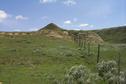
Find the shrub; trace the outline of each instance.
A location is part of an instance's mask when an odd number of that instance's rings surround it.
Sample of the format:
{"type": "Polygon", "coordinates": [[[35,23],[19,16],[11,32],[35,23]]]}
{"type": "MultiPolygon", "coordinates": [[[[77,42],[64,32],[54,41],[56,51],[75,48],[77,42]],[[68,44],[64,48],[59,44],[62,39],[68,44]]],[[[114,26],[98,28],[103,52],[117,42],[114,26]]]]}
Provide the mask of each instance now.
{"type": "Polygon", "coordinates": [[[97,68],[99,75],[100,76],[104,78],[106,77],[104,76],[108,73],[113,73],[117,71],[117,67],[116,69],[117,63],[114,61],[109,61],[107,62],[103,61],[97,64],[97,68]]]}
{"type": "Polygon", "coordinates": [[[126,77],[124,72],[120,71],[120,73],[118,72],[117,63],[114,61],[106,61],[108,62],[103,61],[97,64],[97,66],[98,72],[100,77],[101,76],[104,80],[105,81],[106,81],[110,84],[126,84],[126,77]]]}
{"type": "Polygon", "coordinates": [[[81,65],[79,66],[72,66],[74,67],[70,68],[70,71],[69,69],[66,75],[65,74],[64,84],[96,84],[94,83],[98,84],[95,82],[97,81],[101,78],[97,75],[99,74],[93,73],[91,73],[90,70],[85,67],[86,66],[81,65]]]}

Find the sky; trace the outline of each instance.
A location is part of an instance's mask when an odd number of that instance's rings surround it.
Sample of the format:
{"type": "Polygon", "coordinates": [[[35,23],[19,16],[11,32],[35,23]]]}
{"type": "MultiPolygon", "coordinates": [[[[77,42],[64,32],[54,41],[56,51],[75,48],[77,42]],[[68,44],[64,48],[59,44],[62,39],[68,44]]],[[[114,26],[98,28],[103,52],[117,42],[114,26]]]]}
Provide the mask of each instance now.
{"type": "Polygon", "coordinates": [[[50,23],[54,23],[61,27],[62,28],[70,30],[89,30],[105,28],[113,27],[117,26],[121,26],[126,25],[126,0],[0,0],[0,31],[36,31],[41,28],[45,26],[50,23]]]}

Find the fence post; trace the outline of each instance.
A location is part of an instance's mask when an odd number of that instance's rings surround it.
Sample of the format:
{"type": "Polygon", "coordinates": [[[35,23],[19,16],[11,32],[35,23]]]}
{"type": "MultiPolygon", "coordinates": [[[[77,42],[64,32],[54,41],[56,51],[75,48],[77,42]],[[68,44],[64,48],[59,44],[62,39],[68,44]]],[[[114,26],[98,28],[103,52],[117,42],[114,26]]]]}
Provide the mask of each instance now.
{"type": "Polygon", "coordinates": [[[88,42],[88,57],[90,54],[90,42],[88,42]]]}
{"type": "Polygon", "coordinates": [[[83,46],[85,50],[86,48],[86,36],[87,35],[83,34],[83,46]]]}
{"type": "Polygon", "coordinates": [[[76,38],[74,34],[72,34],[72,37],[74,38],[72,38],[75,44],[76,42],[76,38]]]}
{"type": "Polygon", "coordinates": [[[78,44],[80,48],[81,46],[81,37],[79,33],[78,35],[78,44]]]}
{"type": "Polygon", "coordinates": [[[98,48],[97,52],[98,50],[97,55],[97,63],[99,63],[100,57],[100,44],[98,44],[98,48]]]}
{"type": "Polygon", "coordinates": [[[118,60],[117,58],[118,69],[118,83],[116,84],[120,84],[120,79],[119,79],[121,67],[120,69],[121,58],[120,60],[121,56],[119,52],[118,54],[118,60]]]}

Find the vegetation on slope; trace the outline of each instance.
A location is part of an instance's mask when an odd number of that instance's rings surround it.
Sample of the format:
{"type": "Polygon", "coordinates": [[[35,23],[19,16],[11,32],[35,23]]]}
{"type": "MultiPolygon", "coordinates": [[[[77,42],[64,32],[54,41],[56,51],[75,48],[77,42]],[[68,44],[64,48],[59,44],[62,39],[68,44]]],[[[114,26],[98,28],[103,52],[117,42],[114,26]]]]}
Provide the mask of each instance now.
{"type": "Polygon", "coordinates": [[[118,27],[115,27],[107,29],[98,30],[94,31],[101,36],[101,39],[102,37],[104,41],[112,43],[126,43],[126,26],[122,26],[118,27]]]}
{"type": "Polygon", "coordinates": [[[70,37],[71,35],[72,39],[76,40],[76,41],[80,39],[85,40],[83,41],[89,42],[94,44],[103,43],[104,42],[102,38],[96,33],[91,31],[80,31],[70,30],[69,32],[68,30],[70,37]]]}
{"type": "MultiPolygon", "coordinates": [[[[0,81],[1,81],[5,84],[51,84],[53,79],[54,78],[58,79],[62,79],[66,70],[75,65],[84,65],[86,66],[94,72],[95,71],[97,52],[97,46],[93,45],[95,46],[92,45],[90,50],[92,54],[89,56],[88,57],[85,53],[88,51],[78,48],[78,45],[72,41],[71,40],[59,39],[51,37],[48,37],[40,35],[28,35],[26,36],[4,36],[0,37],[0,81]]],[[[121,58],[123,58],[121,61],[121,69],[125,69],[126,65],[125,66],[126,58],[125,56],[126,54],[124,51],[126,50],[125,44],[124,46],[117,45],[114,45],[118,51],[118,53],[113,47],[109,46],[102,46],[100,54],[101,56],[101,60],[104,59],[108,60],[107,59],[111,60],[112,59],[116,59],[115,56],[117,56],[119,51],[124,53],[121,53],[121,58]]]]}
{"type": "MultiPolygon", "coordinates": [[[[94,73],[96,72],[97,56],[97,43],[96,45],[92,44],[90,44],[90,50],[89,47],[89,43],[86,43],[85,48],[81,47],[82,48],[78,47],[78,46],[77,42],[74,42],[74,41],[61,38],[49,37],[45,35],[41,34],[39,34],[35,32],[35,34],[20,35],[1,35],[0,38],[0,82],[2,82],[5,84],[51,84],[54,79],[60,80],[64,78],[64,75],[67,70],[68,69],[73,66],[78,65],[82,65],[86,66],[94,73]]],[[[125,53],[126,48],[126,44],[102,44],[100,50],[100,61],[105,60],[114,60],[116,61],[119,54],[120,52],[121,60],[121,70],[126,70],[126,56],[125,58],[126,52],[125,53]]],[[[103,84],[105,83],[101,83],[99,84],[103,84]]]]}

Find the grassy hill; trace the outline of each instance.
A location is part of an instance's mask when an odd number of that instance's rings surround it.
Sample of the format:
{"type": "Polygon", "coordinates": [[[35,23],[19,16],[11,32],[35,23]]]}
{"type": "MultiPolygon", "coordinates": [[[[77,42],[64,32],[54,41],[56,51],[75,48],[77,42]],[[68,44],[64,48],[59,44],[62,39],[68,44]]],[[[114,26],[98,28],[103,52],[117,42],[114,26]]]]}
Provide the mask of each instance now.
{"type": "Polygon", "coordinates": [[[121,26],[119,27],[115,27],[107,29],[97,30],[95,32],[100,35],[103,39],[104,41],[112,43],[126,43],[126,26],[121,26]]]}
{"type": "MultiPolygon", "coordinates": [[[[87,43],[86,48],[87,49],[81,49],[76,42],[74,42],[71,40],[64,39],[60,38],[49,37],[45,35],[40,34],[36,34],[36,31],[35,34],[21,35],[1,35],[0,38],[0,82],[3,82],[3,84],[52,84],[52,82],[55,78],[60,80],[64,78],[64,75],[69,68],[75,65],[84,65],[86,66],[94,72],[96,71],[97,45],[92,44],[90,44],[90,55],[87,55],[87,51],[89,47],[87,43]]],[[[124,44],[103,44],[102,46],[101,44],[100,57],[100,61],[103,60],[117,60],[118,53],[120,52],[121,54],[121,70],[126,70],[126,54],[125,49],[126,51],[126,45],[124,44]]]]}
{"type": "MultiPolygon", "coordinates": [[[[12,37],[8,36],[0,37],[0,81],[3,81],[4,83],[5,84],[28,84],[50,84],[52,80],[50,80],[51,76],[56,76],[56,77],[61,79],[67,69],[74,65],[78,65],[82,64],[87,65],[89,64],[85,61],[86,60],[81,58],[81,54],[79,52],[77,45],[72,42],[72,41],[62,39],[43,36],[37,35],[32,35],[34,36],[28,35],[30,36],[14,36],[12,37]]],[[[90,66],[92,66],[92,63],[90,63],[90,66]]]]}
{"type": "MultiPolygon", "coordinates": [[[[4,84],[25,84],[23,83],[30,84],[41,84],[39,83],[46,84],[51,84],[54,75],[58,79],[62,79],[66,70],[70,68],[71,66],[76,65],[81,65],[79,64],[85,65],[94,71],[95,71],[96,62],[97,50],[97,46],[91,46],[91,52],[94,53],[90,56],[89,57],[84,54],[86,52],[84,51],[80,51],[76,43],[73,43],[72,41],[48,37],[37,35],[32,36],[28,35],[30,36],[18,36],[10,37],[4,36],[6,37],[0,37],[0,80],[4,82],[4,84]]],[[[114,45],[116,48],[114,48],[111,46],[102,46],[101,51],[101,58],[105,60],[109,59],[109,60],[113,59],[117,59],[114,57],[117,56],[119,52],[123,52],[121,55],[123,59],[122,58],[121,65],[122,69],[125,69],[126,65],[125,67],[126,57],[125,58],[126,53],[124,52],[126,49],[126,47],[124,46],[118,45],[114,45]],[[117,53],[116,49],[118,50],[118,52],[117,53]]]]}

